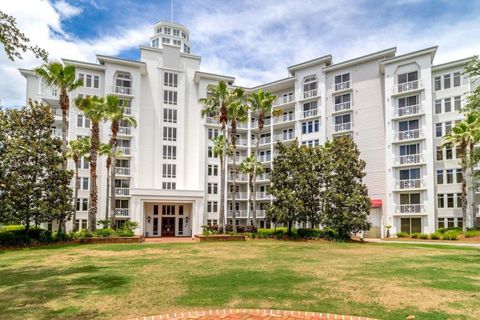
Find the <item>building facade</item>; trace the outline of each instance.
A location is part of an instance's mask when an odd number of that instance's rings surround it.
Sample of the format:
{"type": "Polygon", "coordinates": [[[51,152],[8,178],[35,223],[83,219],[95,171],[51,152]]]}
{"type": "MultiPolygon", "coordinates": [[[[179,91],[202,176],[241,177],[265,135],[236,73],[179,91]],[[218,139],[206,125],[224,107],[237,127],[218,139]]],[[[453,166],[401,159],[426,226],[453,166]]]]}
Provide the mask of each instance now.
{"type": "MultiPolygon", "coordinates": [[[[439,65],[433,63],[437,47],[397,56],[395,47],[336,64],[329,55],[287,67],[289,77],[251,88],[245,88],[247,94],[262,89],[272,92],[277,97],[273,106],[281,111],[279,116],[267,116],[265,127],[260,136],[258,159],[266,169],[257,179],[257,190],[249,190],[247,175],[237,174],[236,202],[232,202],[232,158],[228,158],[225,210],[228,222],[244,225],[255,209],[261,227],[269,227],[264,206],[272,200],[266,191],[277,141],[288,143],[296,139],[304,145],[315,146],[341,135],[350,135],[358,145],[362,159],[366,161],[366,182],[372,202],[370,217],[373,227],[365,236],[376,237],[385,236],[385,226],[392,226],[390,232],[434,232],[437,228],[470,225],[472,221],[463,221],[459,198],[462,177],[457,150],[442,145],[442,137],[463,117],[459,112],[474,84],[462,73],[470,58],[439,65]],[[248,200],[252,192],[256,194],[257,208],[249,207],[248,200]],[[237,219],[232,221],[233,211],[237,219]]],[[[190,53],[189,31],[180,24],[160,22],[155,24],[150,46],[140,46],[140,60],[135,61],[99,55],[95,63],[62,59],[66,65],[74,65],[79,78],[83,79],[85,85],[71,93],[71,97],[117,95],[127,103],[126,113],[138,120],[136,128],[121,123],[118,143],[121,154],[116,163],[116,210],[119,224],[129,219],[140,223],[136,233],[148,236],[191,236],[201,232],[201,225],[218,223],[220,184],[220,170],[218,158],[214,157],[212,138],[220,134],[220,126],[214,117],[201,117],[199,99],[207,96],[208,89],[223,80],[231,87],[236,85],[234,77],[200,71],[201,58],[190,53]]],[[[48,87],[30,70],[20,69],[27,81],[27,97],[51,105],[55,112],[55,125],[51,133],[60,136],[61,117],[57,89],[48,87]]],[[[258,115],[250,110],[248,121],[238,125],[236,162],[240,162],[254,151],[258,129],[258,115]]],[[[88,160],[82,159],[80,166],[80,188],[77,209],[77,225],[81,228],[86,226],[89,182],[88,160]]],[[[89,135],[90,122],[72,103],[69,113],[68,139],[89,135]]],[[[98,220],[106,218],[107,194],[107,176],[104,157],[100,157],[98,166],[99,202],[98,220]]],[[[111,128],[107,122],[101,125],[101,141],[108,142],[111,128]]]]}

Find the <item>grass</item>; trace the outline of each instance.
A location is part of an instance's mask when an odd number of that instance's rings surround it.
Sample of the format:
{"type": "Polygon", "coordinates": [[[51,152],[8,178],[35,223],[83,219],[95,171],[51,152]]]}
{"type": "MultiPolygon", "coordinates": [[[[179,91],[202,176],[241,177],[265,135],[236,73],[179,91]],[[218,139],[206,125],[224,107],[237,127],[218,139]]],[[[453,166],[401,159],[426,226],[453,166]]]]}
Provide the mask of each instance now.
{"type": "Polygon", "coordinates": [[[0,252],[0,319],[59,319],[124,318],[183,310],[210,308],[267,308],[314,311],[375,317],[382,319],[404,319],[412,313],[418,319],[480,319],[480,250],[472,248],[410,244],[366,244],[257,240],[248,242],[216,243],[129,244],[92,245],[39,248],[0,252]]]}

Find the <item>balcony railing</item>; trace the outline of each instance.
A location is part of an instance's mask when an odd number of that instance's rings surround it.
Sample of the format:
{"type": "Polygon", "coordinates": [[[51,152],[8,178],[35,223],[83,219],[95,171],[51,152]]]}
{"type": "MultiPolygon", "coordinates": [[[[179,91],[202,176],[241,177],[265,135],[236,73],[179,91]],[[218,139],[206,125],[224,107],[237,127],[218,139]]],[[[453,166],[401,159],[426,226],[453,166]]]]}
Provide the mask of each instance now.
{"type": "MultiPolygon", "coordinates": [[[[264,210],[256,210],[256,218],[265,218],[266,215],[266,211],[264,210]]],[[[253,218],[253,214],[251,214],[252,216],[253,218]]]]}
{"type": "Polygon", "coordinates": [[[126,115],[130,115],[132,114],[132,110],[131,107],[125,107],[124,112],[126,115]]]}
{"type": "Polygon", "coordinates": [[[423,154],[412,154],[408,155],[404,155],[398,156],[396,158],[396,164],[403,165],[413,164],[417,164],[423,162],[423,154]]]}
{"type": "MultiPolygon", "coordinates": [[[[247,175],[243,174],[238,174],[236,175],[236,179],[237,183],[239,181],[248,181],[248,179],[247,175]]],[[[229,174],[228,177],[228,181],[233,181],[233,174],[229,174]]]]}
{"type": "Polygon", "coordinates": [[[303,94],[303,98],[305,99],[309,98],[316,97],[318,92],[317,89],[311,89],[313,90],[305,91],[303,94]]]}
{"type": "Polygon", "coordinates": [[[62,109],[58,108],[52,108],[53,113],[55,117],[62,117],[62,109]]]}
{"type": "MultiPolygon", "coordinates": [[[[264,126],[268,126],[272,124],[272,118],[265,118],[264,121],[264,126]]],[[[258,128],[258,120],[252,122],[252,128],[258,128]]],[[[237,123],[237,127],[238,125],[240,123],[237,123]]]]}
{"type": "Polygon", "coordinates": [[[236,145],[239,146],[247,146],[247,139],[242,138],[238,138],[236,141],[236,145]]]}
{"type": "MultiPolygon", "coordinates": [[[[236,200],[247,200],[247,192],[236,192],[235,194],[236,200]]],[[[233,193],[229,192],[228,195],[228,199],[233,199],[233,193]]]]}
{"type": "Polygon", "coordinates": [[[116,208],[115,210],[116,216],[124,217],[128,217],[129,215],[129,209],[127,208],[116,208]]]}
{"type": "Polygon", "coordinates": [[[256,192],[256,198],[259,199],[268,199],[271,197],[265,192],[256,192]]]}
{"type": "Polygon", "coordinates": [[[308,110],[304,110],[302,116],[303,114],[303,118],[313,117],[318,115],[318,108],[314,109],[308,110]]]}
{"type": "Polygon", "coordinates": [[[133,89],[130,87],[117,86],[113,86],[112,89],[112,93],[124,95],[133,95],[133,89]]]}
{"type": "Polygon", "coordinates": [[[131,148],[129,147],[117,147],[117,151],[121,152],[121,155],[131,155],[131,148]]]}
{"type": "Polygon", "coordinates": [[[130,174],[130,168],[126,167],[115,167],[115,174],[121,176],[129,176],[130,174]]]}
{"type": "Polygon", "coordinates": [[[412,130],[400,131],[396,132],[396,137],[395,137],[397,141],[404,141],[408,140],[417,139],[421,137],[422,135],[422,130],[420,129],[414,129],[412,130]]]}
{"type": "Polygon", "coordinates": [[[397,183],[397,189],[417,189],[422,187],[422,179],[408,179],[406,180],[398,180],[397,183]]]}
{"type": "Polygon", "coordinates": [[[50,98],[57,98],[58,100],[59,94],[59,90],[56,88],[54,88],[46,86],[41,90],[42,97],[43,96],[50,98]]]}
{"type": "Polygon", "coordinates": [[[336,124],[335,123],[334,130],[335,132],[350,131],[352,127],[351,122],[346,122],[348,123],[336,124]]]}
{"type": "Polygon", "coordinates": [[[395,88],[395,92],[397,93],[401,93],[411,91],[420,88],[421,83],[420,80],[415,80],[413,81],[412,81],[396,84],[395,88]]]}
{"type": "Polygon", "coordinates": [[[396,206],[396,213],[403,214],[410,214],[423,213],[424,211],[424,206],[421,204],[402,204],[396,206]]]}
{"type": "Polygon", "coordinates": [[[258,156],[257,160],[263,163],[268,162],[270,162],[272,157],[270,156],[272,155],[267,155],[265,156],[258,156]]]}
{"type": "MultiPolygon", "coordinates": [[[[235,158],[236,164],[242,163],[241,162],[247,157],[242,156],[238,156],[235,158]]],[[[233,157],[228,157],[228,161],[229,163],[233,163],[233,157]]]]}
{"type": "Polygon", "coordinates": [[[294,96],[292,95],[288,95],[290,96],[286,96],[277,98],[274,104],[276,106],[286,104],[294,101],[294,96]]]}
{"type": "Polygon", "coordinates": [[[256,180],[257,182],[260,181],[266,181],[270,180],[270,174],[266,173],[264,173],[262,174],[257,176],[256,180]]]}
{"type": "Polygon", "coordinates": [[[421,108],[421,104],[415,104],[417,105],[413,105],[400,107],[395,108],[394,112],[394,116],[399,117],[414,115],[418,114],[422,112],[421,108]]]}
{"type": "Polygon", "coordinates": [[[335,83],[333,86],[333,91],[339,91],[349,89],[351,85],[351,81],[344,81],[346,82],[335,83]]]}
{"type": "Polygon", "coordinates": [[[51,129],[52,135],[54,137],[61,138],[62,136],[62,130],[60,129],[51,129]]]}
{"type": "Polygon", "coordinates": [[[119,129],[118,134],[123,135],[131,135],[131,127],[119,127],[119,129]]]}
{"type": "Polygon", "coordinates": [[[333,112],[339,112],[349,110],[351,109],[351,103],[350,101],[346,101],[344,102],[335,104],[333,108],[333,112]]]}
{"type": "Polygon", "coordinates": [[[261,137],[259,141],[260,145],[267,144],[271,143],[271,136],[264,136],[266,137],[261,137]]]}
{"type": "Polygon", "coordinates": [[[128,196],[129,194],[129,190],[131,189],[127,188],[115,188],[115,195],[120,196],[128,196]]]}
{"type": "MultiPolygon", "coordinates": [[[[238,218],[247,218],[248,216],[248,211],[246,210],[235,210],[235,217],[238,218]]],[[[233,212],[232,210],[228,210],[227,215],[229,218],[233,217],[233,212]]]]}
{"type": "Polygon", "coordinates": [[[219,120],[216,118],[211,117],[207,117],[206,119],[206,123],[209,124],[219,124],[219,120]]]}
{"type": "Polygon", "coordinates": [[[290,121],[294,121],[295,119],[295,114],[293,113],[286,113],[288,114],[281,115],[274,118],[274,122],[275,124],[288,122],[290,121]]]}
{"type": "Polygon", "coordinates": [[[275,140],[276,141],[287,141],[295,139],[295,133],[294,131],[292,132],[287,132],[279,134],[276,135],[275,140]]]}

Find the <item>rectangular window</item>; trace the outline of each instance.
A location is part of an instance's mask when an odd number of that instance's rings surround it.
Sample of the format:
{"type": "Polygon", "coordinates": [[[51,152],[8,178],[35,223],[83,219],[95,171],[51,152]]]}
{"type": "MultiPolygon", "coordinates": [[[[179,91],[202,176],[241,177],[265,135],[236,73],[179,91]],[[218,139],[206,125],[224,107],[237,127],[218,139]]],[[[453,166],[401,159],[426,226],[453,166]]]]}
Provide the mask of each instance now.
{"type": "Polygon", "coordinates": [[[436,156],[436,160],[439,161],[443,160],[443,151],[442,147],[437,147],[436,156]]]}
{"type": "Polygon", "coordinates": [[[95,88],[99,88],[99,76],[94,76],[93,87],[95,88]]]}
{"type": "Polygon", "coordinates": [[[457,227],[459,228],[463,228],[463,218],[457,218],[457,227]]]}
{"type": "Polygon", "coordinates": [[[463,179],[463,170],[461,169],[457,169],[455,170],[456,174],[456,183],[462,183],[463,179]]]}
{"type": "Polygon", "coordinates": [[[81,184],[82,190],[89,190],[89,177],[83,177],[79,178],[81,179],[81,184]]]}
{"type": "Polygon", "coordinates": [[[456,195],[457,201],[456,201],[457,203],[456,204],[457,208],[461,208],[462,206],[462,193],[457,193],[456,195]]]}
{"type": "Polygon", "coordinates": [[[92,75],[88,75],[87,73],[85,83],[85,87],[91,88],[92,86],[92,75]]]}
{"type": "Polygon", "coordinates": [[[302,134],[306,134],[316,132],[320,131],[319,130],[319,120],[316,120],[314,121],[303,122],[302,125],[302,134]]]}
{"type": "Polygon", "coordinates": [[[209,176],[218,176],[218,166],[216,165],[208,165],[208,171],[207,169],[208,175],[209,176]]]}
{"type": "Polygon", "coordinates": [[[442,111],[442,104],[440,98],[439,100],[435,100],[435,114],[440,114],[442,111]]]}
{"type": "Polygon", "coordinates": [[[165,164],[165,162],[162,166],[162,176],[165,178],[176,178],[176,165],[174,164],[165,164]]]}
{"type": "Polygon", "coordinates": [[[438,137],[442,137],[442,123],[436,123],[435,126],[435,136],[438,137]]]}
{"type": "Polygon", "coordinates": [[[440,228],[444,228],[445,227],[445,223],[444,218],[438,218],[437,222],[437,226],[440,230],[440,228]]]}
{"type": "Polygon", "coordinates": [[[165,72],[164,75],[164,85],[166,86],[173,87],[177,87],[178,85],[178,75],[177,73],[165,72]]]}
{"type": "Polygon", "coordinates": [[[446,183],[448,184],[452,184],[454,181],[453,169],[447,169],[446,172],[446,183]]]}
{"type": "Polygon", "coordinates": [[[454,99],[454,110],[456,111],[460,111],[461,109],[461,96],[455,96],[454,99]]]}
{"type": "Polygon", "coordinates": [[[439,76],[437,77],[435,77],[434,82],[434,86],[436,91],[441,90],[441,77],[439,76]]]}
{"type": "Polygon", "coordinates": [[[443,184],[443,170],[437,170],[437,184],[443,184]]]}
{"type": "Polygon", "coordinates": [[[214,138],[215,138],[219,135],[219,131],[218,129],[214,129],[210,128],[208,130],[208,139],[211,140],[214,138]]]}
{"type": "Polygon", "coordinates": [[[461,76],[460,72],[455,72],[453,75],[454,83],[454,87],[457,87],[461,85],[461,76]]]}
{"type": "Polygon", "coordinates": [[[163,159],[167,159],[174,160],[176,159],[176,146],[168,145],[164,145],[163,148],[163,159]]]}
{"type": "Polygon", "coordinates": [[[450,74],[447,74],[443,76],[443,79],[444,89],[447,89],[451,87],[451,78],[450,74]]]}
{"type": "Polygon", "coordinates": [[[163,140],[166,141],[177,141],[177,128],[169,127],[163,127],[163,140]]]}
{"type": "Polygon", "coordinates": [[[213,147],[209,146],[208,147],[207,152],[208,158],[214,158],[214,156],[213,147]]]}
{"type": "Polygon", "coordinates": [[[177,123],[177,110],[175,109],[171,109],[165,108],[163,111],[163,121],[169,123],[177,123]]]}
{"type": "Polygon", "coordinates": [[[453,228],[455,227],[454,222],[455,219],[453,218],[448,218],[447,221],[447,227],[449,228],[453,228]]]}
{"type": "Polygon", "coordinates": [[[218,203],[215,201],[208,201],[207,204],[207,212],[210,213],[216,213],[218,209],[218,203]]]}
{"type": "Polygon", "coordinates": [[[164,103],[166,104],[173,105],[177,105],[177,91],[165,90],[164,91],[164,103]]]}
{"type": "Polygon", "coordinates": [[[174,182],[162,182],[162,189],[171,190],[175,190],[176,188],[176,183],[174,182]]]}
{"type": "Polygon", "coordinates": [[[452,147],[446,147],[445,150],[445,156],[446,154],[445,158],[446,160],[450,160],[453,159],[453,151],[452,147]]]}
{"type": "Polygon", "coordinates": [[[449,133],[451,130],[452,126],[452,122],[450,121],[446,122],[445,123],[445,135],[449,134],[449,133]]]}
{"type": "Polygon", "coordinates": [[[444,112],[451,112],[451,98],[447,98],[445,99],[444,100],[444,112]]]}
{"type": "Polygon", "coordinates": [[[447,208],[454,208],[454,194],[447,194],[447,208]]]}
{"type": "Polygon", "coordinates": [[[444,195],[442,194],[437,194],[437,207],[440,208],[444,208],[445,206],[444,195]]]}
{"type": "Polygon", "coordinates": [[[207,193],[210,194],[218,194],[218,184],[216,183],[208,183],[207,189],[207,193]]]}

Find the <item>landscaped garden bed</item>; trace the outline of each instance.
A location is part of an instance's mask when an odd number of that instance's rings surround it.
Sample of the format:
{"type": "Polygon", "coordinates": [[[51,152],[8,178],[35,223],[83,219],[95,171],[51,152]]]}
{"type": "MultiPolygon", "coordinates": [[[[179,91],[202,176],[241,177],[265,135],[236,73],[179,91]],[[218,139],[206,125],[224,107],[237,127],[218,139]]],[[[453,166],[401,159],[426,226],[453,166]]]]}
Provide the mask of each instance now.
{"type": "Polygon", "coordinates": [[[195,239],[201,241],[244,241],[246,240],[246,236],[242,234],[236,234],[238,235],[232,234],[213,234],[211,235],[195,235],[195,239]]]}
{"type": "Polygon", "coordinates": [[[448,241],[456,240],[470,242],[480,242],[480,230],[471,230],[464,232],[458,228],[440,228],[435,232],[431,234],[419,233],[414,233],[410,234],[402,232],[398,232],[395,238],[384,238],[387,240],[408,240],[423,241],[427,242],[443,240],[448,241]]]}

